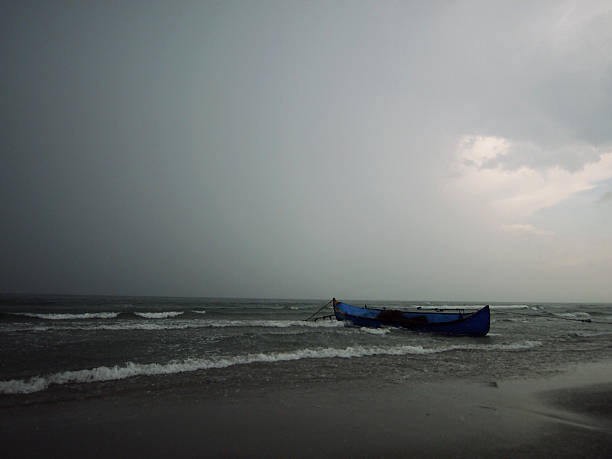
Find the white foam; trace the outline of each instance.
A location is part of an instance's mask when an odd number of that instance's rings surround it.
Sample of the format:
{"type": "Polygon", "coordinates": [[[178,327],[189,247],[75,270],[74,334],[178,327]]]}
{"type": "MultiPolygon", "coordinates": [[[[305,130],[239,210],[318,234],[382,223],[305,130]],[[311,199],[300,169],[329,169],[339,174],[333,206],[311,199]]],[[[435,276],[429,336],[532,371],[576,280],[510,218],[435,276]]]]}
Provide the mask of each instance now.
{"type": "Polygon", "coordinates": [[[528,305],[524,304],[514,304],[512,305],[492,305],[489,307],[493,310],[514,309],[527,309],[531,308],[528,305]]]}
{"type": "Polygon", "coordinates": [[[117,380],[138,376],[161,375],[228,367],[232,366],[264,362],[279,362],[306,359],[335,358],[355,358],[378,355],[391,355],[432,354],[450,351],[463,350],[507,350],[512,351],[528,349],[540,345],[540,341],[526,341],[521,343],[515,343],[504,345],[456,345],[444,347],[427,349],[420,346],[412,346],[408,345],[387,347],[381,346],[352,346],[344,348],[308,348],[285,352],[259,353],[236,356],[221,357],[214,359],[189,359],[181,361],[171,361],[167,363],[153,363],[141,364],[129,362],[111,367],[102,366],[96,368],[62,372],[44,376],[38,376],[25,380],[26,379],[0,381],[0,394],[23,394],[41,391],[46,389],[51,385],[59,385],[73,383],[86,383],[117,380]]]}
{"type": "Polygon", "coordinates": [[[204,314],[207,312],[204,310],[193,310],[192,312],[200,314],[204,314]]]}
{"type": "Polygon", "coordinates": [[[292,320],[238,320],[221,319],[217,320],[202,321],[203,326],[218,328],[231,327],[264,327],[281,328],[297,326],[316,328],[325,328],[344,327],[344,322],[333,320],[308,321],[298,320],[300,321],[292,320]]]}
{"type": "Polygon", "coordinates": [[[553,314],[559,317],[570,319],[582,320],[586,320],[591,319],[591,315],[589,313],[583,312],[576,312],[572,313],[563,313],[553,314]]]}
{"type": "Polygon", "coordinates": [[[14,315],[18,315],[23,316],[43,319],[48,320],[63,320],[86,319],[107,319],[116,318],[119,313],[117,312],[98,312],[94,313],[76,313],[78,314],[70,313],[11,313],[14,315]]]}
{"type": "Polygon", "coordinates": [[[361,327],[361,331],[371,334],[377,335],[381,335],[381,336],[385,335],[390,332],[390,328],[375,328],[361,327]]]}
{"type": "Polygon", "coordinates": [[[182,315],[185,311],[167,311],[165,312],[133,312],[137,316],[149,319],[156,319],[171,318],[176,317],[182,315]]]}
{"type": "Polygon", "coordinates": [[[126,322],[122,323],[106,324],[84,325],[49,326],[39,325],[34,325],[26,327],[22,326],[16,327],[12,326],[2,326],[0,330],[7,332],[22,332],[26,331],[41,332],[55,331],[72,330],[81,330],[85,331],[102,330],[120,331],[125,330],[169,330],[195,328],[202,328],[202,325],[185,323],[181,324],[170,324],[146,323],[135,323],[126,322]]]}
{"type": "Polygon", "coordinates": [[[34,325],[26,327],[21,324],[18,326],[10,325],[2,327],[3,330],[11,332],[26,331],[44,332],[48,331],[71,330],[164,330],[208,328],[249,327],[274,328],[304,327],[311,328],[325,328],[344,327],[343,322],[335,321],[319,321],[315,322],[309,321],[267,320],[209,320],[195,319],[187,321],[180,320],[175,322],[165,323],[126,321],[120,321],[119,323],[103,324],[75,324],[58,326],[34,325]]]}

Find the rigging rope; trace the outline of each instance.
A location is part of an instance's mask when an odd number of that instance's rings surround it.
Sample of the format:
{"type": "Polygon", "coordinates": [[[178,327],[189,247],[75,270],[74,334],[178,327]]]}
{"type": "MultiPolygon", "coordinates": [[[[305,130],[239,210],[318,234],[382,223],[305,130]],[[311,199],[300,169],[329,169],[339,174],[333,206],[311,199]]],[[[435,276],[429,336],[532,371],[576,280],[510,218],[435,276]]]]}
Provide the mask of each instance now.
{"type": "Polygon", "coordinates": [[[314,313],[304,320],[307,321],[312,320],[315,316],[332,302],[332,300],[330,300],[322,306],[314,313]]]}

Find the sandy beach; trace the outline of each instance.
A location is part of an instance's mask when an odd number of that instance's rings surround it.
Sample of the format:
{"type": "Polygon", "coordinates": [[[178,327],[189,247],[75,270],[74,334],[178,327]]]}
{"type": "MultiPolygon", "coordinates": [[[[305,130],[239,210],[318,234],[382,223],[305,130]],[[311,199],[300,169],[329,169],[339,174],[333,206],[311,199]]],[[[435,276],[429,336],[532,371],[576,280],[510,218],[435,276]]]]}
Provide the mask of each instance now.
{"type": "Polygon", "coordinates": [[[558,457],[609,457],[612,452],[612,378],[610,362],[569,367],[563,374],[547,378],[498,381],[448,380],[442,383],[381,383],[375,378],[334,383],[320,382],[298,387],[279,387],[271,392],[249,387],[223,387],[204,375],[201,385],[173,386],[155,391],[131,390],[119,394],[103,389],[101,396],[45,403],[26,403],[28,397],[5,399],[0,412],[0,428],[4,457],[107,457],[111,456],[158,457],[540,457],[547,455],[558,457]]]}

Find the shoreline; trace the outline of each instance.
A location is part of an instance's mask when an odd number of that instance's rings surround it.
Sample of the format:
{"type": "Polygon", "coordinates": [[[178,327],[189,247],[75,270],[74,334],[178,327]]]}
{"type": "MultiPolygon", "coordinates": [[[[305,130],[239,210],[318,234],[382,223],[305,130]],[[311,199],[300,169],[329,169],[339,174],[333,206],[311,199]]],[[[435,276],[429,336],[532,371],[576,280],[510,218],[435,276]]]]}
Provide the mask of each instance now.
{"type": "Polygon", "coordinates": [[[477,382],[462,379],[441,382],[381,383],[378,378],[267,389],[237,388],[223,395],[207,392],[206,384],[166,390],[167,394],[156,394],[142,390],[106,396],[0,408],[0,437],[6,457],[27,457],[44,455],[48,457],[106,457],[113,455],[160,457],[164,456],[311,457],[441,457],[539,457],[543,455],[609,457],[612,451],[612,364],[604,362],[570,366],[561,374],[545,378],[477,382]]]}

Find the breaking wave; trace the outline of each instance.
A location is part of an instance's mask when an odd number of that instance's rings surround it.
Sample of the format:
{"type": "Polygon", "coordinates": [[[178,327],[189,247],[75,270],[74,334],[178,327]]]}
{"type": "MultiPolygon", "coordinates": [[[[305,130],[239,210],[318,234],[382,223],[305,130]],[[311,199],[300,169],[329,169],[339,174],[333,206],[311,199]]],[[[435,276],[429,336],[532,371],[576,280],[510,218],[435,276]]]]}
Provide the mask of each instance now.
{"type": "Polygon", "coordinates": [[[514,304],[512,305],[492,305],[489,307],[493,310],[503,310],[522,309],[530,309],[529,305],[525,304],[514,304]]]}
{"type": "MultiPolygon", "coordinates": [[[[47,313],[15,312],[5,313],[10,317],[18,316],[46,320],[56,320],[109,319],[135,318],[134,317],[149,319],[160,319],[177,317],[182,315],[187,311],[172,311],[150,312],[134,312],[102,312],[80,313],[47,313]]],[[[193,310],[193,313],[203,314],[207,311],[199,310],[193,310]]]]}
{"type": "Polygon", "coordinates": [[[315,322],[282,320],[203,320],[182,320],[170,323],[126,321],[121,321],[117,323],[93,324],[49,325],[36,325],[24,326],[6,325],[0,328],[4,331],[9,331],[13,332],[22,331],[28,331],[41,332],[67,330],[113,330],[117,331],[124,330],[169,330],[203,328],[253,327],[268,328],[306,327],[311,328],[327,328],[344,327],[343,322],[337,321],[319,321],[315,322]]]}
{"type": "Polygon", "coordinates": [[[185,313],[183,311],[168,311],[164,312],[134,312],[133,314],[140,317],[150,319],[156,319],[171,318],[179,316],[185,313]]]}
{"type": "Polygon", "coordinates": [[[379,346],[351,346],[344,348],[308,348],[287,352],[260,353],[223,357],[212,359],[189,359],[164,363],[154,363],[140,364],[129,361],[123,364],[110,367],[102,366],[96,368],[61,372],[43,376],[38,376],[28,379],[17,379],[0,381],[0,394],[25,394],[46,390],[49,386],[76,383],[88,383],[119,380],[139,376],[165,375],[202,370],[225,368],[232,366],[266,362],[271,363],[306,359],[341,358],[355,358],[379,355],[414,355],[433,354],[451,351],[464,350],[496,350],[515,351],[526,350],[541,345],[540,341],[526,341],[505,345],[455,345],[437,348],[428,348],[407,345],[387,347],[379,346]]]}
{"type": "Polygon", "coordinates": [[[385,335],[390,332],[390,328],[373,328],[361,327],[360,330],[366,333],[377,335],[381,335],[381,336],[385,335]]]}
{"type": "Polygon", "coordinates": [[[9,313],[12,315],[22,316],[36,318],[46,320],[64,320],[87,319],[108,319],[117,318],[119,314],[118,312],[97,312],[93,313],[9,313]]]}
{"type": "Polygon", "coordinates": [[[562,318],[576,320],[589,320],[591,319],[591,315],[589,313],[585,312],[575,312],[571,313],[567,312],[569,313],[557,313],[552,315],[554,315],[562,318]]]}

